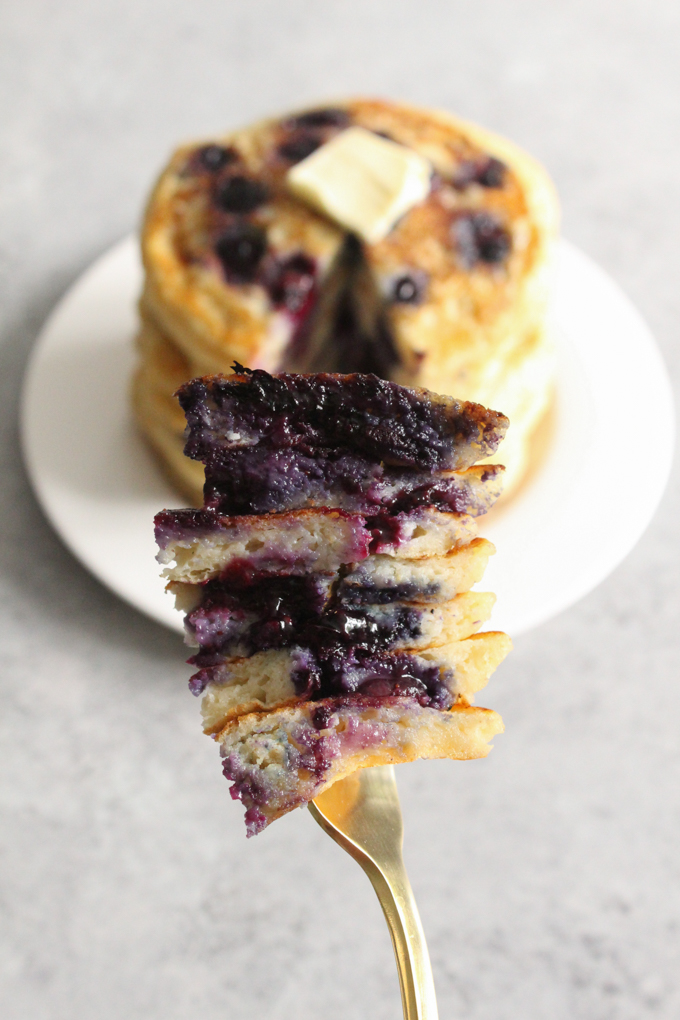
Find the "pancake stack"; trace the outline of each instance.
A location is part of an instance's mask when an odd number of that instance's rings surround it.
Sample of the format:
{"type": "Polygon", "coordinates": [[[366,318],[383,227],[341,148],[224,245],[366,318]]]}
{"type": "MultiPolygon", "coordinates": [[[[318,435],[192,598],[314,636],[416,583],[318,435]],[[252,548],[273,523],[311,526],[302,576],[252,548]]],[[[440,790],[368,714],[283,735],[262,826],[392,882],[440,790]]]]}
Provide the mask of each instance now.
{"type": "Polygon", "coordinates": [[[362,375],[273,375],[236,366],[237,374],[192,380],[178,394],[188,422],[187,454],[205,465],[205,503],[201,509],[165,510],[156,516],[156,535],[169,586],[185,616],[187,639],[195,648],[190,689],[202,698],[203,727],[219,744],[233,796],[244,802],[248,836],[358,768],[425,757],[475,758],[488,754],[490,738],[503,729],[497,714],[470,704],[510,648],[510,638],[498,632],[477,633],[492,611],[495,596],[470,590],[481,578],[494,546],[477,535],[476,520],[498,497],[503,468],[474,465],[494,452],[508,425],[504,416],[480,407],[362,375]]]}
{"type": "Polygon", "coordinates": [[[233,360],[271,372],[369,372],[408,386],[424,387],[504,410],[513,425],[504,450],[506,493],[518,483],[526,466],[530,439],[550,402],[553,367],[552,348],[546,324],[550,255],[557,224],[557,205],[551,184],[541,167],[510,142],[446,114],[381,100],[355,99],[262,122],[228,135],[181,147],[164,170],[149,201],[141,238],[146,281],[140,303],[139,364],[132,389],[137,422],[173,481],[194,505],[201,505],[202,465],[182,457],[184,421],[171,395],[180,384],[196,376],[229,370],[233,360]],[[367,240],[313,206],[291,187],[291,172],[347,131],[360,128],[420,155],[431,169],[428,193],[401,216],[383,237],[367,240]]]}

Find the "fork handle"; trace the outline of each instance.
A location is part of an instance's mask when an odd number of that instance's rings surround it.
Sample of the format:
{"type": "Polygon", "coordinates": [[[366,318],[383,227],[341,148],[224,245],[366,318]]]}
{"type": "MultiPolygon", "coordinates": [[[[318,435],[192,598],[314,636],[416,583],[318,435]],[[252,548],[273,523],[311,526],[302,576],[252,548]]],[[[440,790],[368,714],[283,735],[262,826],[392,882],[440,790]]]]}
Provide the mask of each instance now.
{"type": "Polygon", "coordinates": [[[392,860],[390,867],[382,870],[370,859],[358,860],[374,887],[386,919],[392,940],[399,976],[404,1020],[437,1020],[438,1014],[433,977],[426,941],[415,900],[401,856],[392,860]]]}

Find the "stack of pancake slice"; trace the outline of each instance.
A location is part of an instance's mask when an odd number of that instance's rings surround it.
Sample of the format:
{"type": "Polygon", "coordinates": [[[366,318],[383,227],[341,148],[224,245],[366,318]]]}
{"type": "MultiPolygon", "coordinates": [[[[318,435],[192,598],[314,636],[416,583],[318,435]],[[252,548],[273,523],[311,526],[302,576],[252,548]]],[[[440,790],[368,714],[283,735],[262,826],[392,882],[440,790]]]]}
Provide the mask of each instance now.
{"type": "Polygon", "coordinates": [[[140,302],[139,359],[133,384],[133,404],[137,422],[170,478],[194,505],[201,505],[202,464],[182,457],[184,421],[172,396],[178,386],[196,376],[229,371],[233,360],[271,372],[370,372],[409,386],[431,389],[504,410],[514,426],[503,450],[505,493],[518,484],[528,463],[531,438],[551,403],[554,351],[547,322],[551,254],[557,228],[557,201],[544,168],[508,141],[448,114],[380,99],[357,98],[262,121],[226,135],[182,146],[172,157],[150,196],[142,231],[144,286],[140,302]],[[423,158],[431,169],[428,193],[405,212],[382,238],[369,240],[306,202],[290,185],[290,176],[345,133],[360,130],[423,158]]]}
{"type": "Polygon", "coordinates": [[[425,757],[476,758],[488,753],[490,738],[503,729],[497,713],[470,704],[510,649],[510,638],[499,632],[478,632],[491,613],[494,595],[470,590],[481,578],[494,546],[477,535],[475,518],[487,510],[499,494],[503,468],[474,465],[495,450],[508,425],[504,416],[476,405],[385,382],[372,375],[273,375],[236,366],[237,374],[196,379],[180,388],[179,398],[188,422],[187,454],[205,465],[206,480],[203,509],[164,510],[155,517],[159,556],[195,649],[190,690],[201,696],[205,731],[218,741],[233,795],[244,803],[249,836],[358,768],[425,757]]]}

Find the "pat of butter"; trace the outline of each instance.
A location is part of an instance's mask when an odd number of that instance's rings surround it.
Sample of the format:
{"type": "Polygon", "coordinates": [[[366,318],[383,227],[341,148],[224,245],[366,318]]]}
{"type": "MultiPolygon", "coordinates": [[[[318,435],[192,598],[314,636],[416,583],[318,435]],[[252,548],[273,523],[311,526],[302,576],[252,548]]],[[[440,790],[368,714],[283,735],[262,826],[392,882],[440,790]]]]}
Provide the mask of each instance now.
{"type": "Polygon", "coordinates": [[[286,178],[289,189],[299,198],[369,243],[374,243],[387,235],[398,219],[426,197],[430,190],[432,167],[428,160],[412,150],[360,127],[349,127],[289,170],[286,178]]]}

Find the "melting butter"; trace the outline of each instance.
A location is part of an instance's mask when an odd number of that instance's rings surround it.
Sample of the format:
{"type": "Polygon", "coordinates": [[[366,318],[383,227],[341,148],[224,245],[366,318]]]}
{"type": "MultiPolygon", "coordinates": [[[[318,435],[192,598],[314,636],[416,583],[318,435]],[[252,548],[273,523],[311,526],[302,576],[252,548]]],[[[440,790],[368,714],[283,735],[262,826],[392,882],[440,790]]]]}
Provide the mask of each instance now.
{"type": "Polygon", "coordinates": [[[387,235],[398,219],[426,197],[430,190],[432,167],[429,161],[413,150],[359,127],[349,127],[289,170],[286,178],[289,189],[298,197],[368,243],[374,243],[387,235]]]}

